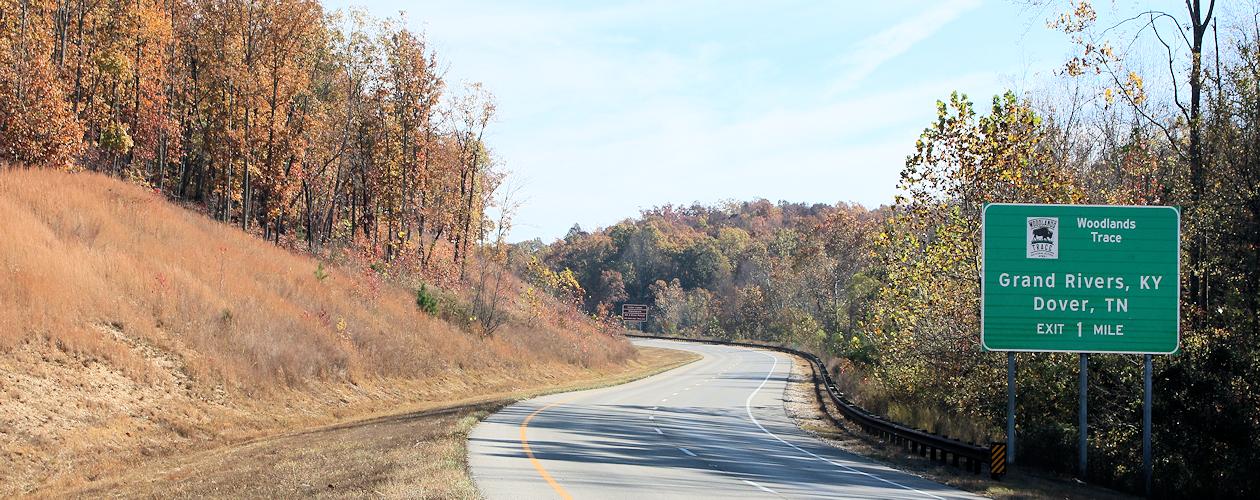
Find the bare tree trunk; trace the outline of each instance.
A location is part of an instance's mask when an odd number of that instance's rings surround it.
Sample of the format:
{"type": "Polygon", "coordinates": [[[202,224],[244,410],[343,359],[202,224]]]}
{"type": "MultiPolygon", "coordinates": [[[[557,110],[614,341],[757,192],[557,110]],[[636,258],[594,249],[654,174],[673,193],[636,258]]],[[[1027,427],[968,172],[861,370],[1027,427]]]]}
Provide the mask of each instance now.
{"type": "MultiPolygon", "coordinates": [[[[1202,149],[1201,131],[1202,127],[1201,107],[1202,85],[1202,54],[1203,40],[1212,16],[1215,0],[1210,0],[1205,16],[1202,10],[1201,0],[1186,0],[1186,5],[1190,15],[1192,32],[1191,46],[1192,66],[1189,81],[1190,86],[1189,135],[1189,149],[1188,153],[1191,181],[1191,207],[1188,215],[1196,220],[1201,216],[1201,208],[1205,187],[1205,160],[1202,149]]],[[[1199,227],[1190,244],[1190,264],[1191,276],[1189,281],[1191,300],[1202,309],[1207,307],[1208,290],[1203,260],[1206,243],[1205,232],[1199,227]]]]}

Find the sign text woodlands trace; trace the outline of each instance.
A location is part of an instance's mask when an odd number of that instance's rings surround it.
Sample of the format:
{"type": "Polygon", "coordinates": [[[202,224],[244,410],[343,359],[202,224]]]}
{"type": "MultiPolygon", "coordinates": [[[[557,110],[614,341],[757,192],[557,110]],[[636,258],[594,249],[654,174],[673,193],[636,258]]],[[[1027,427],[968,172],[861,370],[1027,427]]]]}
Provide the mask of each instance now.
{"type": "Polygon", "coordinates": [[[1174,207],[990,204],[983,209],[983,247],[981,340],[985,349],[999,351],[1038,351],[1170,354],[1177,350],[1179,338],[1179,262],[1180,214],[1174,207]]]}

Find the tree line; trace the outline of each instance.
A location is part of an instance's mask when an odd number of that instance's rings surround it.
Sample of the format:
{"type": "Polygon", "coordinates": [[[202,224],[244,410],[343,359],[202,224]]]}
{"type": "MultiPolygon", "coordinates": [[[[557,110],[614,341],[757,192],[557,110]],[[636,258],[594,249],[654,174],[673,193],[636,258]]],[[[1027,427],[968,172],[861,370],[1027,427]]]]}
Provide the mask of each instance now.
{"type": "Polygon", "coordinates": [[[849,205],[814,205],[758,200],[750,202],[730,202],[714,206],[677,207],[669,205],[644,211],[641,216],[589,234],[575,225],[564,238],[534,253],[550,269],[560,269],[577,281],[579,301],[587,311],[603,318],[617,315],[621,303],[643,303],[655,306],[646,326],[653,331],[786,341],[818,348],[854,333],[863,300],[874,290],[870,278],[861,274],[870,258],[860,243],[874,230],[880,213],[849,205]]]}
{"type": "Polygon", "coordinates": [[[483,137],[496,112],[493,97],[477,83],[450,90],[441,62],[421,34],[408,30],[403,19],[379,20],[358,12],[328,12],[313,0],[0,0],[0,160],[13,165],[94,170],[133,180],[177,200],[203,207],[209,215],[282,244],[316,250],[335,244],[356,246],[390,262],[401,258],[435,272],[462,274],[467,256],[491,229],[484,212],[504,176],[483,137]]]}
{"type": "MultiPolygon", "coordinates": [[[[1241,497],[1260,488],[1252,469],[1260,460],[1260,185],[1260,26],[1250,14],[1226,23],[1214,17],[1214,3],[1190,0],[1181,12],[1120,13],[1120,27],[1099,25],[1091,2],[1075,1],[1048,25],[1065,33],[1079,50],[1064,66],[1053,90],[1000,94],[981,107],[957,91],[936,104],[937,114],[907,155],[894,203],[880,208],[759,201],[657,208],[591,233],[575,226],[561,241],[518,245],[554,273],[573,277],[572,291],[589,314],[615,318],[620,303],[652,304],[649,331],[740,338],[796,344],[830,356],[859,401],[913,425],[969,439],[1002,439],[1005,419],[1005,357],[980,349],[980,213],[986,202],[1174,205],[1182,209],[1182,317],[1180,353],[1156,357],[1154,378],[1155,495],[1241,497]],[[1142,76],[1123,29],[1128,37],[1146,37],[1168,55],[1160,74],[1142,76]]],[[[1090,481],[1141,493],[1141,359],[1127,354],[1090,356],[1090,481]]],[[[1073,473],[1076,451],[1077,358],[1072,354],[1020,354],[1018,422],[1021,464],[1073,473]]]]}

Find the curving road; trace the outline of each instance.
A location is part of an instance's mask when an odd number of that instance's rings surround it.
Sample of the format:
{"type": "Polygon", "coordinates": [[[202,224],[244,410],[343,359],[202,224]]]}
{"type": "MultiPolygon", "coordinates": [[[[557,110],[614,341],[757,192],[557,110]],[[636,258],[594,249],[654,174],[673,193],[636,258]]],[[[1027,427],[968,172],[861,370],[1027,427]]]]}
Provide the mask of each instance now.
{"type": "Polygon", "coordinates": [[[487,418],[471,432],[468,445],[470,470],[482,494],[491,499],[553,498],[604,499],[693,498],[977,498],[965,492],[884,466],[862,457],[826,445],[796,427],[784,411],[782,398],[792,361],[783,353],[723,346],[644,339],[637,344],[693,351],[702,354],[704,359],[653,377],[614,387],[540,397],[514,404],[487,418]]]}

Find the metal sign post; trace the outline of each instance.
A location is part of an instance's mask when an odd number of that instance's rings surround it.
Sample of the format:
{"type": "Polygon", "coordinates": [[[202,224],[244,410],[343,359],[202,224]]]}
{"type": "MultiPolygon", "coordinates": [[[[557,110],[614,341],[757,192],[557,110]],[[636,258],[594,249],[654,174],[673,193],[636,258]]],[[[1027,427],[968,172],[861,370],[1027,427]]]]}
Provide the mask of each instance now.
{"type": "Polygon", "coordinates": [[[1078,472],[1081,479],[1086,479],[1087,473],[1087,438],[1088,434],[1087,411],[1087,404],[1088,354],[1084,353],[1079,355],[1079,387],[1078,440],[1078,472]]]}
{"type": "Polygon", "coordinates": [[[1152,496],[1152,457],[1151,424],[1152,384],[1152,356],[1148,353],[1144,358],[1143,429],[1143,465],[1145,492],[1147,497],[1152,496]]]}
{"type": "Polygon", "coordinates": [[[1143,422],[1144,470],[1148,493],[1151,483],[1150,434],[1151,354],[1173,354],[1179,347],[1180,305],[1180,212],[1174,207],[1014,204],[988,204],[982,211],[981,344],[985,350],[1008,351],[1008,463],[1013,463],[1015,453],[1015,352],[1063,352],[1079,354],[1079,443],[1078,469],[1082,478],[1086,476],[1088,444],[1087,393],[1088,353],[1121,353],[1145,355],[1143,422]]]}
{"type": "Polygon", "coordinates": [[[1007,427],[1007,449],[1006,460],[1008,464],[1013,464],[1015,460],[1015,438],[1016,434],[1015,429],[1016,382],[1016,365],[1015,352],[1007,352],[1007,364],[1008,404],[1007,408],[1008,412],[1007,427]]]}

